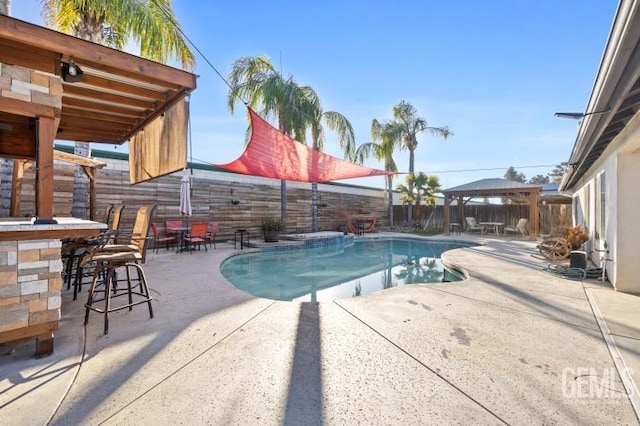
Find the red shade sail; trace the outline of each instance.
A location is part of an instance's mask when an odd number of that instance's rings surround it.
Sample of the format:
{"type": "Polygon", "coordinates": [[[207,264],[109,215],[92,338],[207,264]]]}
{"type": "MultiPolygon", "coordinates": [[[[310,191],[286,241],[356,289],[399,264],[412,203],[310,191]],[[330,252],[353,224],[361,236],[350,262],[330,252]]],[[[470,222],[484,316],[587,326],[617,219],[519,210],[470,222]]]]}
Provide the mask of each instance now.
{"type": "Polygon", "coordinates": [[[360,177],[381,176],[395,173],[357,165],[330,155],[322,153],[306,146],[276,129],[249,108],[251,123],[251,138],[243,154],[237,160],[217,167],[238,173],[290,181],[309,182],[323,182],[360,177]]]}

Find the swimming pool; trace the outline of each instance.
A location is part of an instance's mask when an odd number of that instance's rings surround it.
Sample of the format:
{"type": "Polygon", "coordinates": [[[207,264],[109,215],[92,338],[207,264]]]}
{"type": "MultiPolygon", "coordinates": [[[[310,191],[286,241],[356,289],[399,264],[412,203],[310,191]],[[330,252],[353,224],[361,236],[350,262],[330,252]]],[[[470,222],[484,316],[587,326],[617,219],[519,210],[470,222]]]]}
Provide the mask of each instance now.
{"type": "Polygon", "coordinates": [[[359,296],[406,284],[443,282],[461,280],[460,276],[445,269],[440,261],[441,253],[448,250],[476,245],[472,243],[384,237],[356,239],[352,244],[293,250],[249,253],[231,257],[222,264],[220,269],[223,276],[236,287],[253,295],[276,300],[293,301],[325,301],[359,296]]]}

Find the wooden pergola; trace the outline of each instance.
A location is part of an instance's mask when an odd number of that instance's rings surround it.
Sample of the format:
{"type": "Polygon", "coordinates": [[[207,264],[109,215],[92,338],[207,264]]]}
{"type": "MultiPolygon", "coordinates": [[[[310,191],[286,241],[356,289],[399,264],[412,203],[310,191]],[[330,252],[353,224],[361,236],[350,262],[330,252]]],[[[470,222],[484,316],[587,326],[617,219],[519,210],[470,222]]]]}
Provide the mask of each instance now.
{"type": "MultiPolygon", "coordinates": [[[[100,161],[64,152],[58,150],[54,150],[53,155],[54,160],[70,163],[81,167],[83,171],[89,180],[90,189],[89,196],[89,220],[95,220],[96,200],[96,171],[105,167],[107,163],[100,161]]],[[[12,188],[10,204],[10,216],[15,217],[19,216],[21,204],[21,191],[24,172],[35,165],[35,160],[28,160],[15,159],[14,163],[12,181],[12,188]]]]}
{"type": "Polygon", "coordinates": [[[511,181],[504,179],[485,179],[458,186],[442,191],[444,198],[444,231],[445,235],[449,235],[450,215],[450,207],[453,200],[457,200],[458,210],[458,222],[463,225],[465,216],[464,211],[464,207],[471,199],[480,197],[485,198],[497,197],[514,199],[526,202],[529,207],[529,226],[530,230],[529,235],[530,239],[535,240],[539,233],[538,205],[540,194],[542,190],[541,186],[511,181]]]}
{"type": "MultiPolygon", "coordinates": [[[[180,102],[196,87],[196,78],[194,74],[6,16],[0,14],[0,67],[12,66],[27,70],[27,76],[15,76],[24,80],[14,93],[10,82],[0,90],[0,157],[34,161],[36,165],[36,214],[41,223],[53,221],[53,161],[56,155],[53,148],[54,139],[109,144],[122,144],[135,136],[180,102]],[[61,102],[41,101],[43,97],[38,91],[38,84],[46,84],[49,78],[56,80],[51,85],[50,93],[59,98],[61,102]],[[66,70],[72,62],[81,72],[79,78],[70,78],[66,70]]],[[[90,179],[95,164],[82,164],[90,179]]],[[[177,138],[169,143],[186,145],[186,139],[177,138]]],[[[3,75],[0,79],[0,83],[10,80],[3,75]]],[[[180,119],[184,121],[188,116],[182,115],[180,119]]]]}

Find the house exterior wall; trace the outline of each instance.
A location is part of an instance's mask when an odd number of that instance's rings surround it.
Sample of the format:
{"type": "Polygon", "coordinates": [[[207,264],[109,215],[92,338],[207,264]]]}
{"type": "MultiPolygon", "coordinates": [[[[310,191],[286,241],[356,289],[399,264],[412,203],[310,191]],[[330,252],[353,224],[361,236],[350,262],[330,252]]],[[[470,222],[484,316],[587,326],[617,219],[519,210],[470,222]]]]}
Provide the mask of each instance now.
{"type": "Polygon", "coordinates": [[[599,266],[604,266],[603,258],[609,259],[606,263],[607,277],[616,290],[631,293],[640,293],[640,276],[637,272],[637,249],[640,238],[640,222],[637,215],[640,210],[640,147],[640,114],[637,114],[612,142],[599,158],[574,188],[574,224],[584,225],[589,231],[590,239],[584,246],[592,261],[599,266]],[[604,213],[604,230],[600,223],[601,209],[604,213]],[[605,204],[601,204],[602,187],[605,193],[605,204]],[[605,185],[600,185],[603,178],[605,185]]]}

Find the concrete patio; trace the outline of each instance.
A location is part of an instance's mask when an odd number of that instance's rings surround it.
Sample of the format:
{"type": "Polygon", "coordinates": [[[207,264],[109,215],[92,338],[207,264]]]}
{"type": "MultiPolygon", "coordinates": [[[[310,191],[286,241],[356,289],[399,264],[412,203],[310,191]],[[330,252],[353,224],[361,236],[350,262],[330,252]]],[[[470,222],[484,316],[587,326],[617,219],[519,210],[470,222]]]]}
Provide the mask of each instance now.
{"type": "Polygon", "coordinates": [[[218,249],[185,254],[163,251],[149,255],[145,268],[154,299],[154,319],[144,305],[110,314],[110,333],[104,336],[102,318],[93,312],[87,327],[83,327],[85,290],[77,301],[71,301],[71,291],[64,291],[63,314],[52,357],[33,359],[33,341],[0,346],[0,425],[136,424],[315,425],[374,424],[638,424],[639,397],[637,392],[640,368],[640,297],[616,292],[600,280],[569,281],[541,270],[548,262],[536,256],[535,241],[464,235],[441,238],[478,240],[483,246],[446,252],[442,259],[469,272],[469,280],[431,285],[408,285],[356,298],[317,303],[292,303],[257,298],[237,290],[220,275],[218,265],[235,251],[232,244],[218,243],[218,249]]]}

